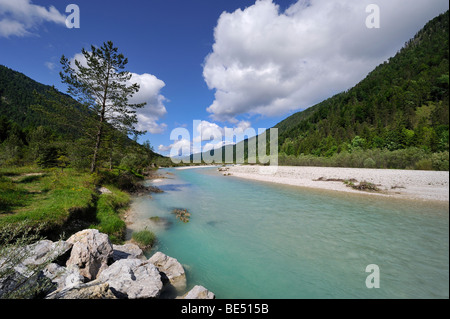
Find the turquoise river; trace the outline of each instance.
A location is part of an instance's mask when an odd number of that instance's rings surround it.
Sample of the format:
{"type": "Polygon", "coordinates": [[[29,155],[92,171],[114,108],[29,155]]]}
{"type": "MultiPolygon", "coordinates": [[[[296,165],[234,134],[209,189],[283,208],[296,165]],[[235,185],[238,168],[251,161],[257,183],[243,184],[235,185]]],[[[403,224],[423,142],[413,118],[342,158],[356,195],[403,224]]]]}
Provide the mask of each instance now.
{"type": "Polygon", "coordinates": [[[362,298],[449,298],[449,202],[438,203],[398,200],[384,197],[341,193],[270,184],[223,176],[214,168],[183,169],[159,169],[160,174],[167,177],[156,182],[148,181],[148,185],[159,186],[165,192],[136,198],[132,206],[136,214],[135,227],[147,228],[155,233],[158,239],[156,245],[148,255],[160,251],[175,258],[186,267],[188,288],[199,283],[216,294],[217,298],[243,299],[362,298]],[[380,287],[369,289],[366,285],[366,278],[373,273],[366,271],[366,265],[378,265],[380,287]],[[175,208],[186,208],[191,214],[190,223],[180,222],[171,211],[175,208]]]}

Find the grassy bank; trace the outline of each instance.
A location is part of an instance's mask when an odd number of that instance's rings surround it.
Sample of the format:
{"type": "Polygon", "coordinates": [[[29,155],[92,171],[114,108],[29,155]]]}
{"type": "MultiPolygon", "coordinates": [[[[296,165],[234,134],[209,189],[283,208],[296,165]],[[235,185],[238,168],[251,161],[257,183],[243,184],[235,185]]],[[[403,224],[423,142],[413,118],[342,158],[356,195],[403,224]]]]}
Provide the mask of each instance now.
{"type": "MultiPolygon", "coordinates": [[[[67,236],[81,228],[96,228],[103,232],[108,234],[113,242],[119,243],[123,240],[126,226],[120,215],[130,202],[130,196],[126,191],[122,190],[114,184],[122,180],[120,172],[101,172],[95,175],[73,169],[45,169],[34,167],[2,167],[0,171],[0,227],[13,223],[25,221],[36,227],[45,223],[44,231],[52,237],[56,237],[63,233],[67,236]],[[97,191],[100,186],[106,187],[110,192],[101,194],[97,191]],[[104,181],[110,181],[106,185],[104,181]]],[[[130,178],[127,174],[127,186],[130,178]]]]}
{"type": "Polygon", "coordinates": [[[112,242],[116,243],[120,243],[123,239],[125,235],[126,224],[120,217],[123,211],[127,208],[130,201],[130,195],[112,185],[105,185],[106,188],[112,192],[100,195],[97,204],[97,211],[96,215],[97,223],[90,226],[97,229],[101,232],[108,234],[112,242]]]}

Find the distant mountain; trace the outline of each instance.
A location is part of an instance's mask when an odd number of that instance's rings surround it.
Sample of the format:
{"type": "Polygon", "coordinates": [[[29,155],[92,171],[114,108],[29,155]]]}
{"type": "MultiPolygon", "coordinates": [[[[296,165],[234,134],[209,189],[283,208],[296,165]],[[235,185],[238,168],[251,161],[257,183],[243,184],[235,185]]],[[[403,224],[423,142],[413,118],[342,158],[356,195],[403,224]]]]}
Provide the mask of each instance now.
{"type": "Polygon", "coordinates": [[[411,147],[423,148],[431,152],[448,151],[449,120],[449,13],[448,11],[427,23],[396,55],[377,67],[363,80],[350,90],[343,92],[305,110],[292,115],[276,125],[279,130],[279,151],[288,155],[303,155],[329,156],[347,150],[353,141],[365,149],[381,148],[391,150],[395,150],[411,147]]]}

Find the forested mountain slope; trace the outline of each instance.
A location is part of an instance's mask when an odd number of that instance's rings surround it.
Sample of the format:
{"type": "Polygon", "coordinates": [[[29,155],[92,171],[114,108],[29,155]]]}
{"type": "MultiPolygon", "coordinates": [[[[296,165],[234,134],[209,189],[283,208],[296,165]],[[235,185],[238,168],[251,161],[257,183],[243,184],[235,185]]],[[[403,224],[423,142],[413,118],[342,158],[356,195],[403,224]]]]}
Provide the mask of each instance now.
{"type": "Polygon", "coordinates": [[[329,157],[349,149],[352,145],[365,149],[386,149],[391,151],[413,147],[420,148],[430,152],[448,151],[449,123],[449,11],[433,19],[393,57],[376,68],[363,80],[350,90],[336,95],[318,104],[291,116],[276,125],[279,130],[279,142],[280,152],[289,155],[312,155],[329,157]]]}

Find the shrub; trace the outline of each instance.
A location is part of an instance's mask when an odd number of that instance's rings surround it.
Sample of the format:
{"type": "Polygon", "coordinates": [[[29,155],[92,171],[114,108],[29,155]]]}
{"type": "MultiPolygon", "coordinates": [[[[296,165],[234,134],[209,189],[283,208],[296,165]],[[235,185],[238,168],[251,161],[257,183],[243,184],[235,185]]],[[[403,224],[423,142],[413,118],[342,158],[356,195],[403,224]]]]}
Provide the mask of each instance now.
{"type": "Polygon", "coordinates": [[[86,146],[87,142],[80,139],[68,145],[68,156],[71,166],[78,169],[86,169],[90,168],[91,161],[92,157],[92,151],[91,146],[87,145],[86,146]]]}
{"type": "Polygon", "coordinates": [[[369,157],[365,159],[363,163],[365,169],[366,168],[376,168],[376,162],[370,157],[369,157]]]}
{"type": "MultiPolygon", "coordinates": [[[[281,152],[278,159],[279,165],[296,166],[319,166],[342,167],[354,167],[396,169],[410,169],[433,170],[449,170],[449,151],[431,154],[423,148],[411,147],[404,149],[399,149],[391,151],[387,149],[374,149],[364,150],[359,146],[351,149],[351,152],[343,151],[335,154],[328,158],[302,154],[298,156],[291,155],[287,155],[281,152]]],[[[355,145],[359,145],[362,143],[362,139],[355,139],[355,145]]]]}
{"type": "Polygon", "coordinates": [[[366,181],[362,181],[358,185],[351,183],[346,186],[348,186],[352,187],[354,189],[365,191],[380,191],[380,189],[374,184],[366,181]]]}
{"type": "Polygon", "coordinates": [[[156,235],[152,232],[146,229],[136,232],[132,233],[132,238],[138,245],[141,249],[147,249],[151,247],[154,243],[156,239],[156,235]]]}
{"type": "Polygon", "coordinates": [[[448,171],[449,169],[449,152],[442,152],[440,153],[436,153],[431,155],[432,168],[435,170],[444,171],[448,171]]]}
{"type": "Polygon", "coordinates": [[[43,148],[42,148],[41,152],[38,157],[36,161],[37,164],[41,167],[48,168],[57,166],[58,160],[58,153],[59,151],[57,147],[53,146],[47,146],[43,148]]]}
{"type": "Polygon", "coordinates": [[[430,159],[420,159],[415,165],[415,169],[420,170],[431,170],[433,169],[432,160],[430,159]]]}

